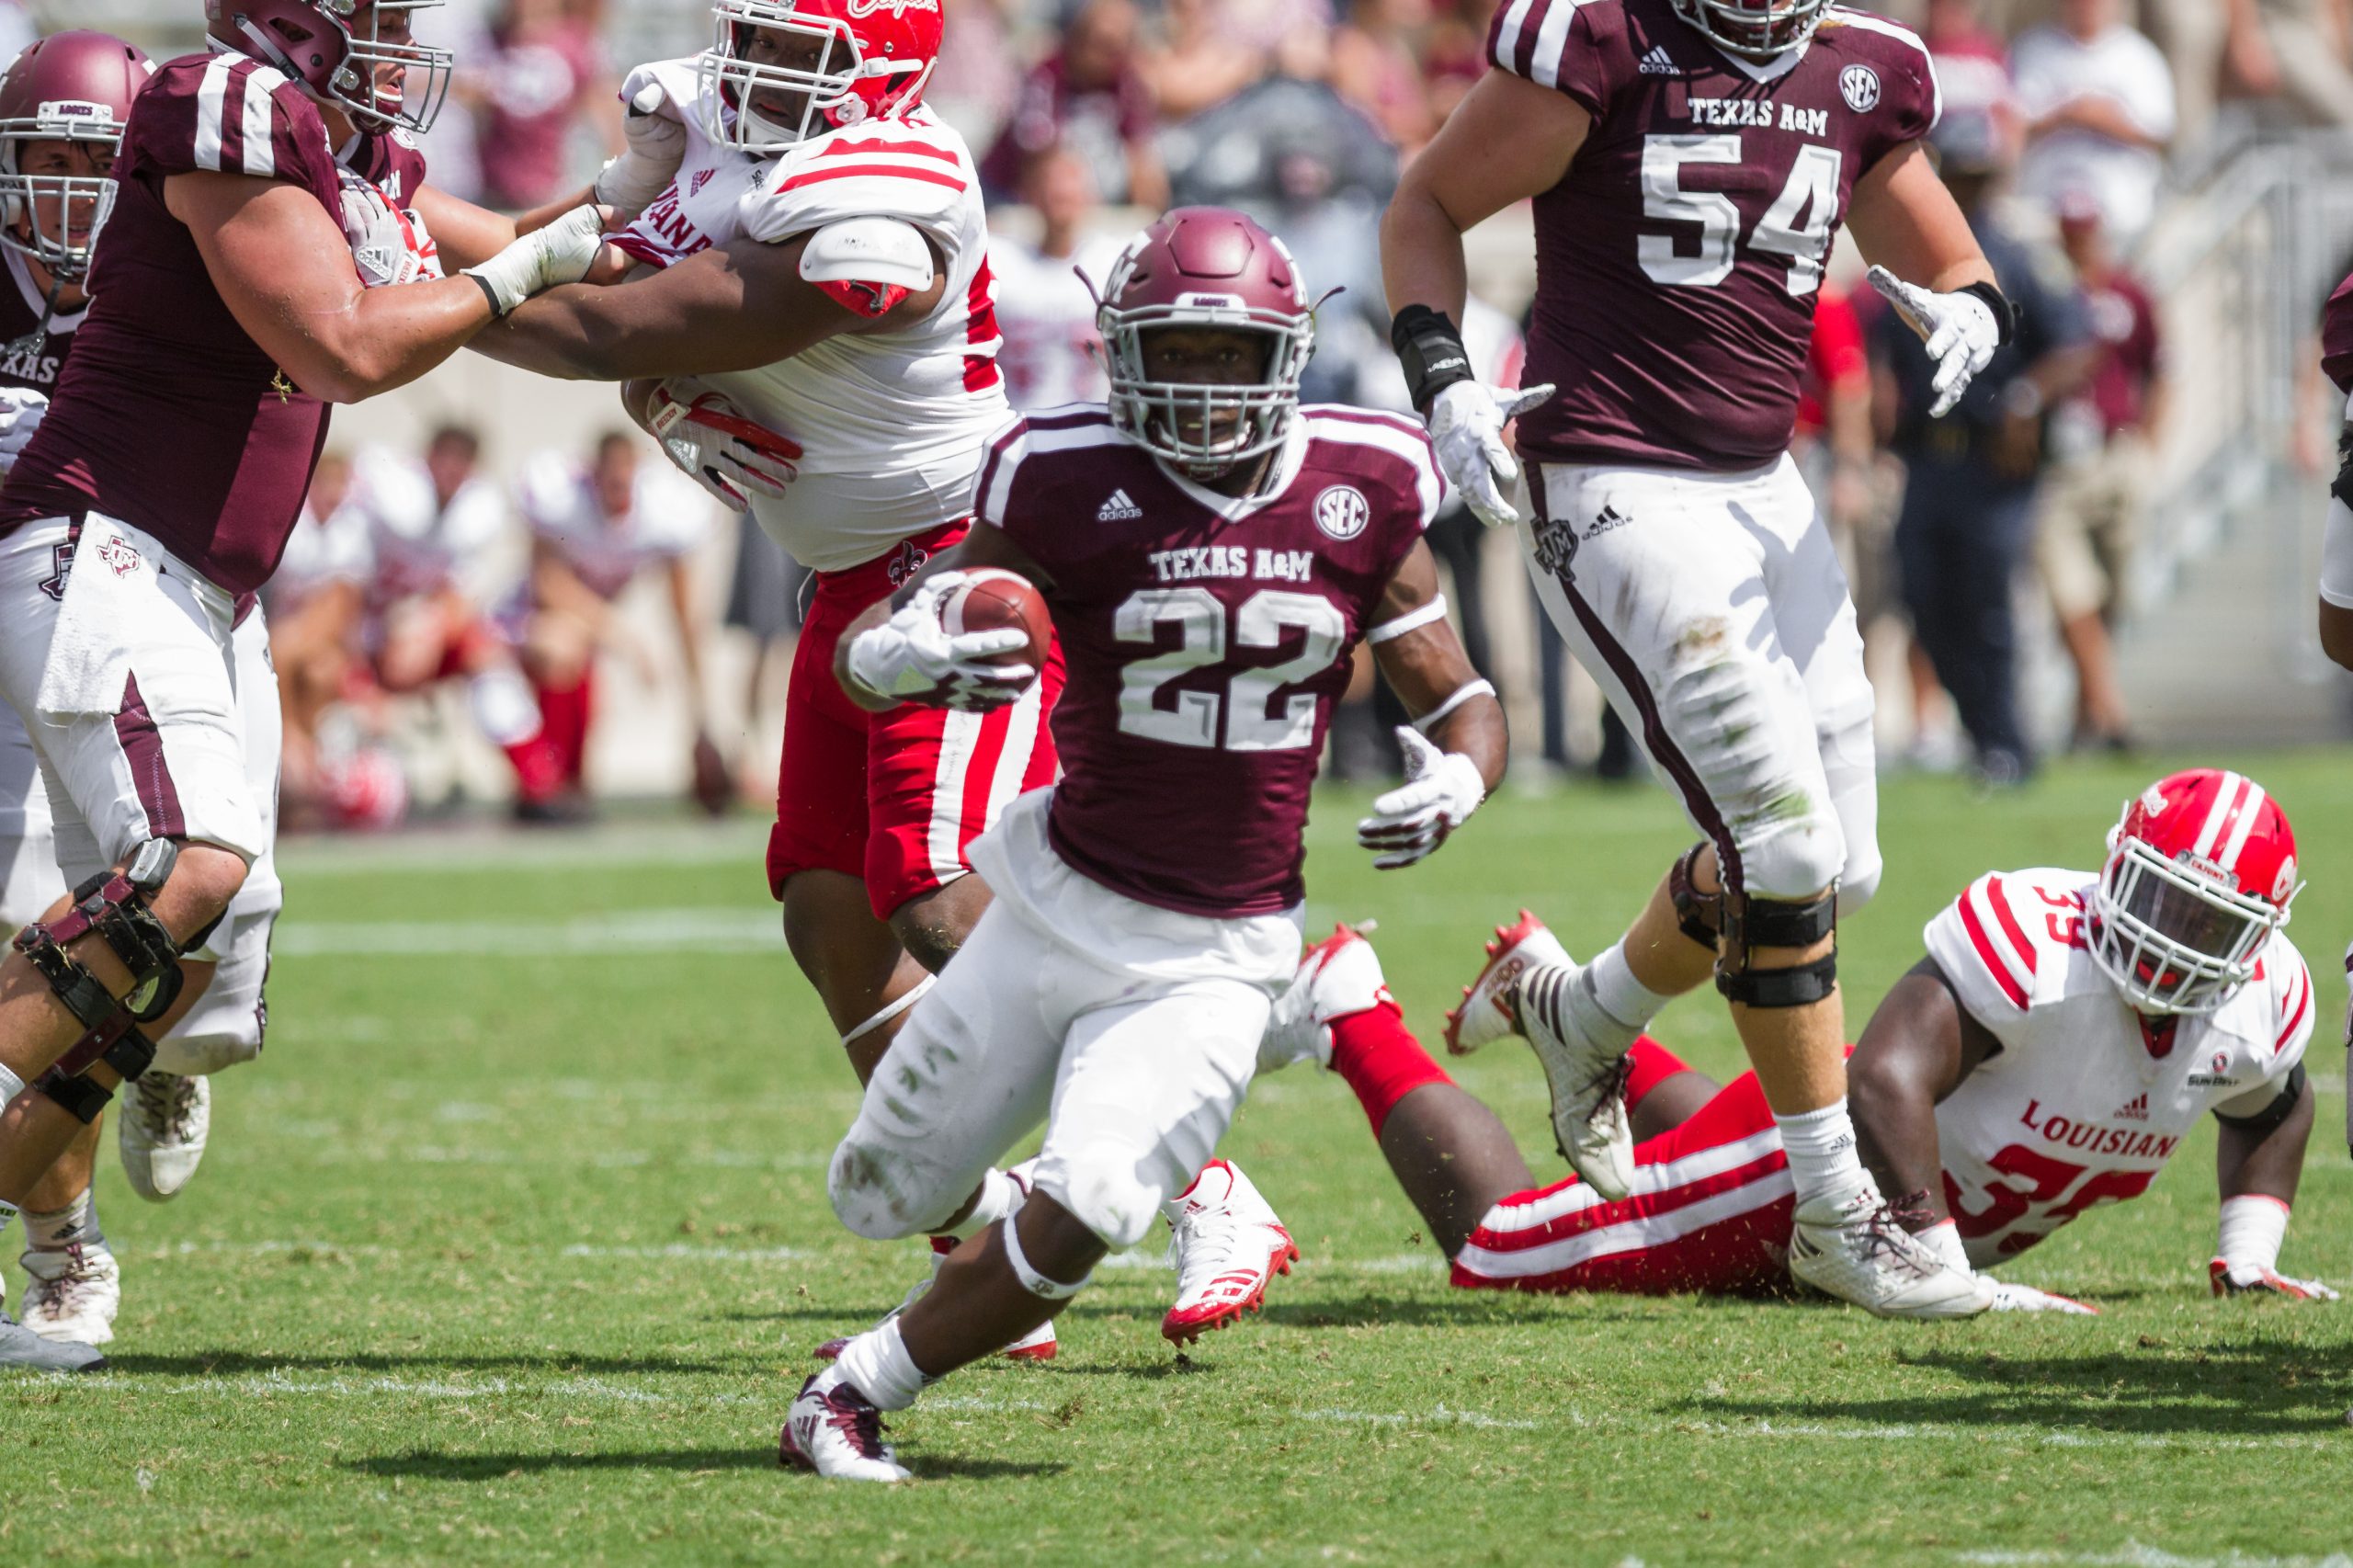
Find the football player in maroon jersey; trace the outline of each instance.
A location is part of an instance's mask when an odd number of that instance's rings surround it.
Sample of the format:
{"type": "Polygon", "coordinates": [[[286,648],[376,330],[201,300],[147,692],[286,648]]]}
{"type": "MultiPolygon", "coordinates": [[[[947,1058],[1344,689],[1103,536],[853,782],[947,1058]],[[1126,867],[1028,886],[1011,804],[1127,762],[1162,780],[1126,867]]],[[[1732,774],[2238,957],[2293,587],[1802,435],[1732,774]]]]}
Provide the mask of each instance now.
{"type": "Polygon", "coordinates": [[[860,1235],[961,1234],[930,1292],[849,1344],[793,1403],[780,1442],[784,1460],[831,1477],[892,1482],[907,1475],[881,1435],[881,1414],[909,1405],[924,1385],[1053,1317],[1110,1248],[1132,1246],[1213,1151],[1249,1085],[1273,1006],[1297,966],[1304,824],[1317,757],[1356,643],[1366,642],[1416,721],[1400,731],[1409,780],[1377,801],[1358,836],[1384,869],[1413,864],[1438,847],[1502,776],[1503,713],[1450,629],[1424,531],[1443,493],[1426,437],[1409,420],[1298,401],[1314,330],[1310,299],[1280,243],[1237,212],[1183,208],[1134,240],[1109,274],[1103,310],[1111,399],[1017,419],[994,444],[973,534],[857,625],[835,660],[845,691],[871,710],[911,700],[983,708],[1014,700],[1038,672],[988,662],[1027,643],[1020,631],[949,633],[939,608],[972,568],[1006,569],[1035,584],[1051,608],[1069,679],[1053,721],[1064,777],[1017,800],[972,851],[995,900],[875,1070],[861,1113],[834,1157],[829,1186],[835,1210],[860,1235]],[[1043,1119],[1044,1149],[1020,1187],[991,1173],[992,1164],[1043,1119]]]}
{"type": "MultiPolygon", "coordinates": [[[[115,204],[92,278],[93,302],[48,412],[0,492],[0,696],[27,722],[50,778],[60,866],[76,890],[19,932],[0,971],[0,1221],[155,1050],[147,1033],[185,988],[180,958],[220,959],[230,904],[269,845],[273,778],[256,778],[249,742],[276,694],[236,659],[236,631],[283,549],[325,433],[329,403],[356,401],[415,379],[536,291],[586,277],[602,254],[603,212],[582,207],[444,279],[424,266],[426,248],[376,180],[384,170],[340,164],[335,148],[393,159],[437,104],[449,57],[411,39],[408,13],[430,0],[210,0],[211,50],[158,69],[134,100],[114,172],[115,204]],[[355,176],[367,200],[346,199],[355,176]]],[[[49,1363],[50,1347],[0,1321],[0,1364],[49,1363]]]]}
{"type": "Polygon", "coordinates": [[[2011,312],[1974,238],[1920,145],[1939,108],[1927,51],[1901,26],[1819,0],[1507,0],[1490,30],[1491,70],[1404,177],[1383,222],[1383,257],[1396,346],[1448,475],[1490,524],[1518,523],[1549,613],[1706,836],[1674,866],[1623,940],[1584,966],[1535,932],[1506,933],[1448,1031],[1459,1051],[1520,1031],[1546,1066],[1561,1147],[1597,1192],[1620,1198],[1631,1180],[1631,1141],[1620,1093],[1627,1047],[1666,1001],[1714,975],[1783,1131],[1799,1194],[1792,1270],[1813,1284],[1886,1315],[1948,1316],[1984,1310],[1987,1293],[1893,1228],[1856,1147],[1846,1107],[1835,918],[1866,902],[1880,877],[1870,691],[1852,604],[1827,532],[1788,452],[1816,292],[1842,220],[1873,267],[1870,278],[1927,340],[1941,415],[2008,335],[2011,312]],[[1540,269],[1524,392],[1501,392],[1474,380],[1455,325],[1464,302],[1463,231],[1519,199],[1534,199],[1540,269]],[[1534,516],[1524,524],[1504,492],[1517,473],[1502,431],[1516,415],[1534,516]]]}

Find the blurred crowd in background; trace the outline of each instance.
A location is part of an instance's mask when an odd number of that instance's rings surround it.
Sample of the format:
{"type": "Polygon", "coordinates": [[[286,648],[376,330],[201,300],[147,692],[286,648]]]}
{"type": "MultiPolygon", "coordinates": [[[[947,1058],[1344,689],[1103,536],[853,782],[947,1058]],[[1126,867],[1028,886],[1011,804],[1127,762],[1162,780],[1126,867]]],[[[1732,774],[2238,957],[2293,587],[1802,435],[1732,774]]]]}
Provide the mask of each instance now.
{"type": "MultiPolygon", "coordinates": [[[[2133,744],[2112,642],[2167,408],[2165,306],[2138,277],[2133,258],[2183,172],[2250,127],[2353,124],[2353,0],[1893,0],[1882,9],[1918,30],[1938,63],[1945,113],[1931,145],[2023,317],[2020,335],[1950,418],[1927,420],[1927,363],[1842,249],[1823,294],[1797,450],[1845,550],[1873,654],[1888,744],[1917,767],[1972,770],[1991,787],[2019,783],[2052,749],[2133,744]],[[2029,720],[2020,663],[2039,646],[2072,675],[2073,719],[2029,720]]],[[[384,739],[418,724],[419,696],[448,690],[439,718],[506,747],[517,813],[561,822],[585,812],[596,668],[618,663],[641,687],[688,680],[676,767],[708,803],[767,787],[781,658],[795,629],[801,577],[746,520],[722,518],[630,433],[581,441],[496,479],[475,472],[480,431],[437,429],[421,451],[334,452],[273,607],[289,710],[288,800],[295,823],[387,824],[418,789],[414,746],[384,739]],[[741,690],[709,691],[707,642],[748,641],[741,690]],[[511,741],[526,702],[546,715],[547,755],[519,755],[511,741]],[[690,559],[730,581],[698,597],[686,580],[690,559]],[[655,659],[644,644],[665,619],[677,651],[655,659]]],[[[1343,290],[1323,309],[1308,397],[1398,408],[1404,401],[1379,276],[1377,222],[1399,174],[1483,71],[1483,42],[1499,0],[946,0],[947,46],[927,101],[971,142],[991,195],[1007,388],[1024,408],[1101,395],[1087,286],[1142,220],[1174,203],[1241,206],[1287,239],[1315,289],[1343,290]]],[[[456,46],[460,73],[428,146],[435,184],[493,205],[524,209],[574,186],[619,143],[617,81],[629,62],[700,49],[710,23],[694,0],[453,0],[419,29],[456,46]]],[[[1524,780],[1586,767],[1622,776],[1636,761],[1527,599],[1515,544],[1456,509],[1435,538],[1473,657],[1514,697],[1524,780]]],[[[1491,380],[1516,381],[1526,271],[1480,269],[1466,335],[1491,380]]],[[[1367,778],[1394,767],[1390,702],[1367,687],[1334,735],[1334,770],[1367,778]]],[[[27,18],[0,0],[0,31],[27,18]]],[[[179,8],[111,0],[124,14],[179,8]]]]}

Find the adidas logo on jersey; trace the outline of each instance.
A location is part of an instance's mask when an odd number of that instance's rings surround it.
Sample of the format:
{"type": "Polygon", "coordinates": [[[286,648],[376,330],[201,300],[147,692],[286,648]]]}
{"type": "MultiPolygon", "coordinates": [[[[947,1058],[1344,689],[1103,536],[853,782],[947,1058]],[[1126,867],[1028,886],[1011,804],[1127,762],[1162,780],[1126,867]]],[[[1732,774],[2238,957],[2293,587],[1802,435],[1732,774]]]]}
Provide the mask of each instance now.
{"type": "Polygon", "coordinates": [[[1131,499],[1123,489],[1118,489],[1103,504],[1097,513],[1097,522],[1108,522],[1138,519],[1143,516],[1142,509],[1131,499]]]}
{"type": "Polygon", "coordinates": [[[2114,1119],[2124,1119],[2147,1120],[2150,1115],[2147,1093],[2143,1092],[2119,1108],[2114,1114],[2114,1119]]]}
{"type": "Polygon", "coordinates": [[[1638,74],[1658,75],[1675,75],[1680,74],[1680,68],[1662,45],[1654,45],[1638,62],[1638,74]]]}

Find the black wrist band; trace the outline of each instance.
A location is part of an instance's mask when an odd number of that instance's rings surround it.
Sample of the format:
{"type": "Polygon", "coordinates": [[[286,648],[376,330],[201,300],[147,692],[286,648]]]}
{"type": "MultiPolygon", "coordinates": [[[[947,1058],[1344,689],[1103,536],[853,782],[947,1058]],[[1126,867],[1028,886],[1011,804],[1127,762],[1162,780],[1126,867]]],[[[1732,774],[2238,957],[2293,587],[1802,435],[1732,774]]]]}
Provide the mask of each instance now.
{"type": "Polygon", "coordinates": [[[1426,415],[1438,393],[1450,384],[1475,380],[1467,350],[1458,329],[1447,315],[1417,302],[1399,311],[1392,323],[1391,340],[1404,368],[1413,405],[1426,415]]]}
{"type": "Polygon", "coordinates": [[[469,270],[461,274],[476,283],[483,293],[491,312],[492,320],[495,322],[503,319],[507,312],[502,309],[497,293],[489,283],[478,274],[469,270]]]}
{"type": "Polygon", "coordinates": [[[1975,296],[1989,308],[1993,314],[1997,327],[1997,346],[2007,346],[2013,341],[2018,323],[2018,310],[1993,281],[1980,281],[1964,287],[1955,292],[1975,296]]]}

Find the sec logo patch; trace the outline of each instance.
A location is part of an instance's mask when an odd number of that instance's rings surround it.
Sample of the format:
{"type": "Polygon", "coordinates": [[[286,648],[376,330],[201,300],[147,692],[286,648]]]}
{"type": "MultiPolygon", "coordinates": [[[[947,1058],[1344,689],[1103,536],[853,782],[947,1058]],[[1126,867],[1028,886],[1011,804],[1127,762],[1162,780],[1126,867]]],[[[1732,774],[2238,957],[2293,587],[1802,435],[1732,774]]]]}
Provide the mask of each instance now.
{"type": "Polygon", "coordinates": [[[1847,106],[1856,113],[1867,113],[1876,106],[1881,97],[1881,84],[1875,71],[1866,64],[1856,63],[1846,66],[1839,77],[1840,90],[1847,106]]]}
{"type": "Polygon", "coordinates": [[[1313,509],[1315,521],[1320,529],[1334,539],[1344,540],[1361,535],[1370,523],[1370,508],[1366,498],[1353,486],[1336,485],[1325,489],[1316,499],[1313,509]]]}

